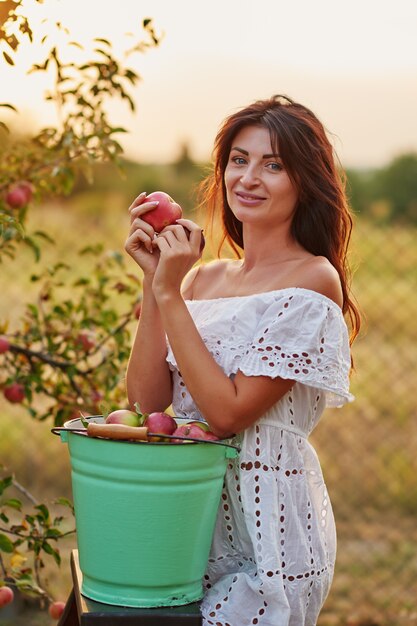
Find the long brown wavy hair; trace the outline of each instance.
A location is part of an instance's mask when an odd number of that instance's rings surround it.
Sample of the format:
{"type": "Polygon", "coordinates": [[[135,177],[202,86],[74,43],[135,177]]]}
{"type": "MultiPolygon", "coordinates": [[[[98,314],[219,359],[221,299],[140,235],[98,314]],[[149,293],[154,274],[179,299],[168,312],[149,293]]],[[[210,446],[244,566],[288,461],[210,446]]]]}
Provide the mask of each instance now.
{"type": "Polygon", "coordinates": [[[264,127],[269,131],[273,151],[279,153],[287,173],[298,191],[298,200],[291,226],[292,235],[306,250],[315,255],[326,257],[339,273],[343,294],[343,313],[349,318],[352,343],[359,331],[361,318],[350,291],[351,276],[347,256],[352,227],[352,218],[345,192],[345,179],[337,164],[337,158],[323,126],[311,110],[285,96],[279,95],[258,101],[227,117],[216,136],[213,154],[214,158],[213,171],[199,186],[200,207],[207,211],[208,225],[212,226],[220,208],[223,231],[218,250],[218,255],[226,240],[238,258],[242,256],[244,245],[241,222],[234,216],[227,201],[224,173],[228,162],[233,140],[242,128],[254,125],[264,127]]]}

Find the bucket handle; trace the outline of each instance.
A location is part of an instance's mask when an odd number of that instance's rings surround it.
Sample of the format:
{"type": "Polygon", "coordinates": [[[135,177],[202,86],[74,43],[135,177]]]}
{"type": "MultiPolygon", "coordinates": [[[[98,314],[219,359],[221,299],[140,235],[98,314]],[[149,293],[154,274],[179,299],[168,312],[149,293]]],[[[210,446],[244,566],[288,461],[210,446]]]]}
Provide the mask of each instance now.
{"type": "MultiPolygon", "coordinates": [[[[237,445],[216,440],[205,440],[192,437],[176,435],[163,435],[164,438],[169,439],[177,439],[200,443],[205,443],[223,446],[229,448],[226,454],[227,458],[236,458],[242,449],[237,445]]],[[[75,428],[55,427],[51,429],[51,434],[60,435],[63,442],[67,442],[67,433],[72,432],[75,434],[87,435],[87,428],[75,428]]],[[[147,437],[156,437],[160,438],[162,434],[152,433],[147,433],[147,437]]],[[[136,443],[133,441],[125,440],[128,443],[136,443]]]]}

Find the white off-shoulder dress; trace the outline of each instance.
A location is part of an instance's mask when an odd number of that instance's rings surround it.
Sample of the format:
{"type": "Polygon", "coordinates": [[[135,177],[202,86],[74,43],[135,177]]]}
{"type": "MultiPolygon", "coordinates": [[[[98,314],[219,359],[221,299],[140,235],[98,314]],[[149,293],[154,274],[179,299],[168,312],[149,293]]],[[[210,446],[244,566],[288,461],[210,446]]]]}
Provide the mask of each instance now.
{"type": "MultiPolygon", "coordinates": [[[[326,406],[340,406],[353,398],[349,392],[350,353],[347,328],[341,310],[332,300],[311,290],[299,288],[287,288],[254,295],[187,301],[187,307],[208,349],[227,375],[233,377],[240,369],[245,375],[279,377],[296,381],[290,391],[254,424],[237,437],[241,447],[240,456],[228,465],[208,566],[205,577],[205,595],[201,605],[204,625],[239,626],[314,626],[332,582],[336,549],[336,537],[333,513],[317,456],[308,439],[326,406]]],[[[169,345],[167,358],[174,382],[173,408],[176,415],[196,419],[203,419],[186,387],[169,345]]]]}

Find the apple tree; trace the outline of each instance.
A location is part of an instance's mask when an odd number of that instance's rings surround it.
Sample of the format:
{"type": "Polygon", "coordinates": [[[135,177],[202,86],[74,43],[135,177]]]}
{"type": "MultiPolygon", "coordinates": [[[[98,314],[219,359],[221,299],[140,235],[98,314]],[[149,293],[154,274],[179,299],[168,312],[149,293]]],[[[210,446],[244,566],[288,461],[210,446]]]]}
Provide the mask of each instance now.
{"type": "MultiPolygon", "coordinates": [[[[37,262],[41,258],[43,245],[54,245],[48,232],[29,230],[26,216],[44,201],[70,193],[79,177],[86,177],[91,183],[94,164],[109,161],[120,167],[122,148],[117,138],[125,129],[111,122],[105,106],[111,98],[121,98],[133,112],[136,105],[129,90],[141,79],[137,72],[125,65],[133,53],[141,53],[160,44],[151,19],[143,20],[140,41],[128,49],[122,61],[114,54],[111,42],[105,38],[95,38],[87,51],[74,41],[61,24],[44,23],[45,32],[34,33],[23,1],[5,0],[0,3],[0,43],[1,61],[12,67],[23,43],[40,41],[45,56],[29,68],[29,72],[45,72],[52,85],[45,98],[56,105],[56,122],[27,137],[18,137],[4,121],[0,121],[0,261],[3,276],[9,260],[14,258],[22,246],[29,246],[37,262]],[[65,50],[49,42],[55,28],[68,35],[65,50]],[[84,51],[86,57],[81,61],[68,60],[68,50],[84,51]]],[[[33,419],[58,425],[73,417],[101,412],[103,407],[119,407],[127,402],[123,377],[129,350],[131,328],[135,320],[141,286],[137,278],[127,271],[121,254],[100,244],[80,250],[79,254],[88,260],[88,271],[78,273],[61,261],[45,268],[31,269],[31,280],[37,287],[37,298],[27,303],[21,320],[0,319],[0,388],[6,403],[20,404],[33,419]]],[[[65,516],[52,514],[48,505],[37,500],[16,478],[11,470],[0,466],[0,606],[13,600],[13,588],[40,598],[44,605],[54,602],[42,579],[45,558],[51,558],[60,564],[59,540],[74,532],[65,516]]],[[[2,102],[0,110],[11,112],[18,120],[19,112],[13,104],[2,102]]],[[[56,503],[70,511],[72,503],[60,497],[56,503]]],[[[31,0],[32,5],[39,4],[38,0],[31,0]]]]}

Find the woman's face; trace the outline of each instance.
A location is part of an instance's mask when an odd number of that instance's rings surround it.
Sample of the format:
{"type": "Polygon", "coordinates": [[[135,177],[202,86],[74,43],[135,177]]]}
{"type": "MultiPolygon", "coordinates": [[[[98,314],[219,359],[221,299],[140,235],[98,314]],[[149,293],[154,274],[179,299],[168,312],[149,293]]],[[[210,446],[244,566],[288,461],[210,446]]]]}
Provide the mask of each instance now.
{"type": "Polygon", "coordinates": [[[284,168],[281,158],[272,148],[268,129],[261,126],[247,126],[240,130],[234,138],[224,176],[228,204],[236,218],[243,223],[263,223],[267,225],[275,225],[281,222],[291,222],[299,194],[284,168]]]}

